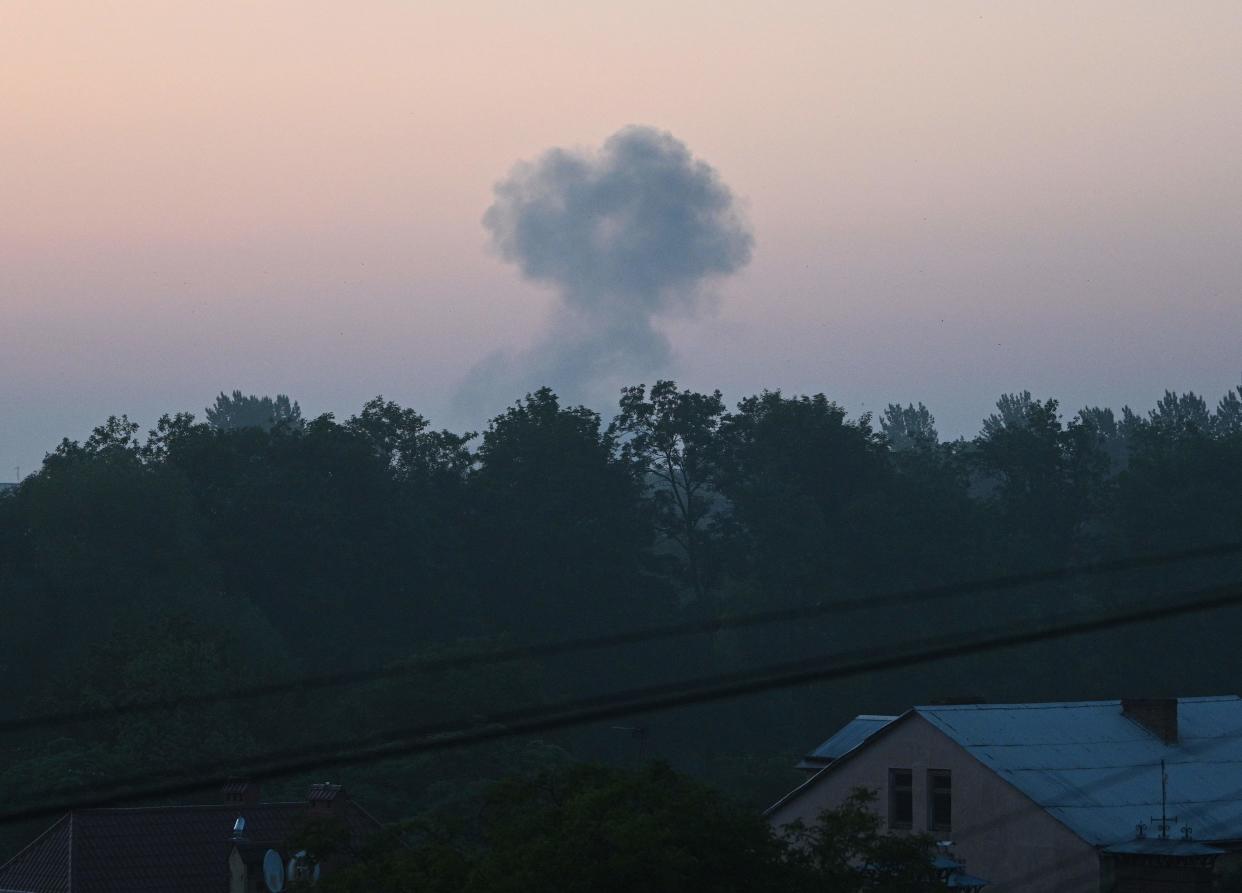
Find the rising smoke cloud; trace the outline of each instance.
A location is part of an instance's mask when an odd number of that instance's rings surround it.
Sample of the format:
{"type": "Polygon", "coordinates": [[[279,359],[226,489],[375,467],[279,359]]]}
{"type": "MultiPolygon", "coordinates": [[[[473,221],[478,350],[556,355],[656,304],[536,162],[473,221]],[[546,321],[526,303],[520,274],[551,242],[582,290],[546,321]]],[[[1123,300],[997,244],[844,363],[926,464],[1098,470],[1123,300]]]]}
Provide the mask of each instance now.
{"type": "Polygon", "coordinates": [[[671,360],[671,345],[655,324],[660,317],[693,316],[703,311],[706,284],[741,269],[751,258],[753,239],[732,193],[712,167],[693,156],[684,144],[665,131],[630,125],[611,136],[598,151],[550,149],[534,161],[519,163],[495,188],[495,200],[482,219],[494,249],[530,280],[554,287],[559,300],[537,343],[521,353],[495,353],[476,366],[460,393],[462,408],[498,408],[494,401],[510,402],[520,390],[548,384],[568,400],[590,402],[614,399],[617,387],[649,375],[666,373],[671,360]]]}

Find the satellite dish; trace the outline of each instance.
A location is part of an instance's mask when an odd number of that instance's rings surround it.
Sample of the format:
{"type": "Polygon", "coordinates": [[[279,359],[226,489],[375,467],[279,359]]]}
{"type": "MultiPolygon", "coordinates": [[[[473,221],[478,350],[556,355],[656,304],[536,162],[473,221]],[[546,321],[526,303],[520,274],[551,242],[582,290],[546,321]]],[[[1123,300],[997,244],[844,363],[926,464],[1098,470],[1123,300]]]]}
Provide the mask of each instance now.
{"type": "Polygon", "coordinates": [[[285,870],[283,861],[279,853],[272,849],[268,849],[263,860],[263,874],[266,886],[270,893],[280,893],[284,889],[285,877],[285,870]]]}

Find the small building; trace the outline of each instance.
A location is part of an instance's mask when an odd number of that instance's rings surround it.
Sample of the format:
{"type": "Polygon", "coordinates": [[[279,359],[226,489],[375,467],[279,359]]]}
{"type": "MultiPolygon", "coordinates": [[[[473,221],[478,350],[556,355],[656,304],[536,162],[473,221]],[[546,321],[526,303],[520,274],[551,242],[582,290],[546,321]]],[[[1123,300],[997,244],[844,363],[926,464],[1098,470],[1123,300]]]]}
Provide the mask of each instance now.
{"type": "Polygon", "coordinates": [[[766,812],[777,829],[797,819],[812,824],[822,810],[840,805],[854,788],[865,787],[878,792],[877,806],[891,834],[926,832],[947,843],[971,873],[988,879],[989,890],[1046,893],[1132,893],[1149,890],[1194,893],[1209,889],[1214,870],[1242,846],[1242,698],[1225,697],[1012,704],[968,704],[916,707],[895,718],[860,716],[814,751],[799,766],[815,773],[766,812]],[[837,746],[847,739],[856,743],[842,753],[837,746]],[[814,758],[824,761],[822,769],[809,765],[814,758]]]}
{"type": "Polygon", "coordinates": [[[294,878],[316,879],[321,870],[330,871],[334,864],[315,866],[289,843],[304,826],[317,819],[338,819],[355,846],[380,829],[380,824],[333,783],[312,785],[305,800],[294,802],[260,802],[258,785],[240,781],[225,787],[223,804],[89,809],[68,813],[0,868],[0,890],[9,893],[226,893],[276,893],[294,878]]]}

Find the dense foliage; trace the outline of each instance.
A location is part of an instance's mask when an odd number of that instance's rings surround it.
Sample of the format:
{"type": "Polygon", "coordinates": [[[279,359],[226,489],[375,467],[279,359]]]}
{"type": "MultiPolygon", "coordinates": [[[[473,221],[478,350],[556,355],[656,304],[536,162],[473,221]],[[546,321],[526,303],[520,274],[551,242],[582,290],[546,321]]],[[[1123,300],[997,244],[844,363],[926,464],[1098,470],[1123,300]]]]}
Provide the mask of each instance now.
{"type": "Polygon", "coordinates": [[[772,829],[759,813],[739,807],[711,789],[657,763],[633,772],[586,765],[507,780],[488,790],[475,825],[456,829],[423,821],[397,825],[359,852],[343,853],[329,842],[315,857],[350,855],[357,861],[325,879],[323,893],[362,893],[381,889],[390,893],[523,893],[534,890],[558,890],[567,893],[709,893],[898,893],[941,889],[932,862],[936,843],[926,835],[888,836],[872,806],[873,793],[859,789],[840,807],[823,811],[814,825],[772,829]]]}
{"type": "MultiPolygon", "coordinates": [[[[303,419],[295,402],[222,394],[203,423],[187,414],[168,415],[145,437],[126,418],[111,418],[83,442],[64,441],[20,487],[0,497],[0,720],[205,692],[323,672],[393,666],[430,655],[450,655],[905,589],[1242,539],[1242,387],[1212,406],[1194,394],[1167,394],[1148,415],[1090,407],[1072,415],[1027,393],[1003,396],[976,438],[943,443],[925,406],[890,406],[879,419],[853,418],[826,397],[763,392],[736,404],[659,382],[625,389],[613,421],[540,390],[515,403],[479,436],[436,430],[417,412],[377,397],[348,419],[303,419]]],[[[37,729],[0,739],[0,794],[13,803],[55,788],[312,743],[335,742],[426,722],[464,720],[556,699],[737,670],[814,654],[887,651],[930,636],[959,636],[1163,600],[1242,576],[1238,559],[1215,559],[916,604],[898,610],[827,613],[817,619],[602,650],[584,655],[411,675],[356,688],[175,711],[172,715],[37,729]]],[[[466,813],[491,778],[579,758],[626,765],[657,756],[758,806],[798,781],[791,762],[851,715],[961,697],[1009,700],[1215,693],[1236,690],[1238,611],[1230,610],[693,708],[521,741],[346,770],[344,777],[360,798],[384,818],[466,813]]],[[[1,842],[6,849],[30,831],[21,828],[1,842]]]]}

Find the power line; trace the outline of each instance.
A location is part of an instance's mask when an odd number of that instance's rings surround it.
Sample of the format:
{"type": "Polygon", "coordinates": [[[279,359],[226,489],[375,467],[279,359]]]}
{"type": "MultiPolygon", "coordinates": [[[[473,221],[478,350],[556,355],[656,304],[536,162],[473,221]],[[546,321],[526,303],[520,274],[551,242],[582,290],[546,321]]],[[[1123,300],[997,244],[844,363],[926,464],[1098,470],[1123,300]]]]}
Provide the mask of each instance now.
{"type": "Polygon", "coordinates": [[[808,620],[864,610],[914,606],[977,593],[1004,591],[1039,584],[1175,565],[1185,562],[1242,555],[1242,542],[1227,542],[1214,545],[993,577],[928,587],[857,596],[787,608],[746,613],[728,617],[679,622],[567,640],[504,647],[469,654],[419,659],[396,666],[319,675],[229,690],[190,695],[0,721],[0,735],[189,708],[316,691],[415,675],[590,652],[604,649],[785,622],[808,620]]]}
{"type": "Polygon", "coordinates": [[[219,786],[235,776],[272,778],[457,748],[614,719],[638,713],[657,712],[818,682],[823,682],[1011,648],[1128,626],[1203,613],[1242,604],[1242,583],[1195,590],[1173,604],[1156,605],[1099,617],[1089,617],[1019,632],[998,632],[982,638],[937,638],[903,654],[881,654],[872,648],[847,661],[847,655],[824,656],[764,666],[758,669],[651,686],[531,708],[498,713],[472,724],[450,723],[417,726],[312,749],[290,750],[251,757],[250,761],[218,760],[180,768],[170,781],[142,785],[147,776],[125,778],[106,786],[83,786],[66,791],[35,794],[32,804],[0,812],[0,823],[29,820],[128,800],[163,798],[219,786]]]}

